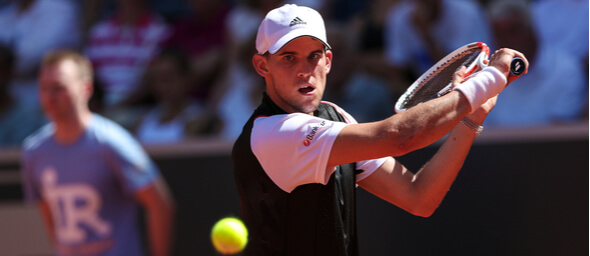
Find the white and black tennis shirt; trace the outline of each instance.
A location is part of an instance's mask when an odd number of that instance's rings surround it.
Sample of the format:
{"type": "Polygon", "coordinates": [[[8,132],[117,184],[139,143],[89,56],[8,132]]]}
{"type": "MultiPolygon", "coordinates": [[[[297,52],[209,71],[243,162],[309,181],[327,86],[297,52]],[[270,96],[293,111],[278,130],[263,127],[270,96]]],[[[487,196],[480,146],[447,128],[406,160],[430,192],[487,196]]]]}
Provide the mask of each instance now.
{"type": "Polygon", "coordinates": [[[300,113],[288,114],[280,108],[265,94],[262,102],[245,125],[241,134],[234,145],[232,155],[235,179],[240,201],[240,216],[249,230],[249,242],[242,255],[358,255],[355,194],[356,182],[368,176],[385,162],[385,158],[365,161],[338,166],[327,166],[332,145],[339,132],[347,125],[356,122],[350,115],[332,103],[322,102],[312,116],[300,113]]]}

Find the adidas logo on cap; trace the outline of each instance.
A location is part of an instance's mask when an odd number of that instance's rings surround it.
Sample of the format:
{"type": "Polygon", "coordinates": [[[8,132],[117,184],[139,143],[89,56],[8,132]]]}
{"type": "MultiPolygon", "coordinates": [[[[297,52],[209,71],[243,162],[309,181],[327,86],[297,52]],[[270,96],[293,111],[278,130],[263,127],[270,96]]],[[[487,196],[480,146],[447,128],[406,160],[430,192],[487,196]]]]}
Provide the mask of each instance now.
{"type": "Polygon", "coordinates": [[[290,23],[289,26],[292,26],[300,24],[308,24],[300,18],[299,17],[295,17],[290,23]]]}

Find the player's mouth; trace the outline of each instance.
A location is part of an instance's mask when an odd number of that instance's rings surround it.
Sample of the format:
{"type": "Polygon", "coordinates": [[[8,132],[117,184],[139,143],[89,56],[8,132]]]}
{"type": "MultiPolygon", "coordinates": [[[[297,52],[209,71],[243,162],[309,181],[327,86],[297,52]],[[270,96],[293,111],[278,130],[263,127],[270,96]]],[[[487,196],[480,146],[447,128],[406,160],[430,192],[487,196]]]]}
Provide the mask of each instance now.
{"type": "Polygon", "coordinates": [[[305,95],[313,95],[315,91],[316,88],[312,85],[311,84],[307,84],[304,86],[300,87],[298,91],[302,94],[305,95]]]}

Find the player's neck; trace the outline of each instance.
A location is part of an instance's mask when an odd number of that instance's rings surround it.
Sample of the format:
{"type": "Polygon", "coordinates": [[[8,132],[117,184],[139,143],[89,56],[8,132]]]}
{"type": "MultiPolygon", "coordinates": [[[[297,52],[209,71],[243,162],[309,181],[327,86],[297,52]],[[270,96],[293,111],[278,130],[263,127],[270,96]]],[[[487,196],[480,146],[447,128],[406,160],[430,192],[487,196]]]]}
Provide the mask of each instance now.
{"type": "Polygon", "coordinates": [[[63,144],[71,144],[77,141],[84,133],[88,127],[91,121],[92,117],[92,113],[89,111],[72,116],[72,118],[57,120],[53,122],[55,126],[55,132],[54,137],[57,142],[63,144]]]}

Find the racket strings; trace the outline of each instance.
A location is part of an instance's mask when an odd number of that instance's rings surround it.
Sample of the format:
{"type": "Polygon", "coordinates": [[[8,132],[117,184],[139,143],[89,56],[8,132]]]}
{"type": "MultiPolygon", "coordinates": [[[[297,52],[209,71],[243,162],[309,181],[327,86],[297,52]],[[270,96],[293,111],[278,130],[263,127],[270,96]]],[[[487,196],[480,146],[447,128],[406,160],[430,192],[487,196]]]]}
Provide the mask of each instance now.
{"type": "Polygon", "coordinates": [[[403,108],[406,109],[412,107],[428,100],[439,96],[446,93],[439,94],[439,92],[452,82],[453,75],[460,67],[464,66],[468,67],[477,60],[481,52],[481,48],[472,48],[462,52],[454,56],[439,66],[431,73],[422,79],[414,92],[404,101],[403,108]]]}

